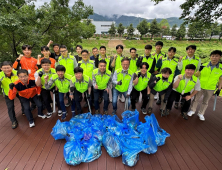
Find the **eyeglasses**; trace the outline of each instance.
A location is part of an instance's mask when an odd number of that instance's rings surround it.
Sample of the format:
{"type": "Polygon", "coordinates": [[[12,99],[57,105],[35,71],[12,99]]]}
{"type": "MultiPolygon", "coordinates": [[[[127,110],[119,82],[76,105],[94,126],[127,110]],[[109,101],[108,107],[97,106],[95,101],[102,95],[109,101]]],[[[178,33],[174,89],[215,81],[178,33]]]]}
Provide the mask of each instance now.
{"type": "Polygon", "coordinates": [[[68,50],[63,50],[65,51],[59,51],[62,53],[66,52],[68,50]]]}
{"type": "Polygon", "coordinates": [[[3,67],[0,69],[4,70],[8,70],[12,68],[10,67],[3,67]]]}

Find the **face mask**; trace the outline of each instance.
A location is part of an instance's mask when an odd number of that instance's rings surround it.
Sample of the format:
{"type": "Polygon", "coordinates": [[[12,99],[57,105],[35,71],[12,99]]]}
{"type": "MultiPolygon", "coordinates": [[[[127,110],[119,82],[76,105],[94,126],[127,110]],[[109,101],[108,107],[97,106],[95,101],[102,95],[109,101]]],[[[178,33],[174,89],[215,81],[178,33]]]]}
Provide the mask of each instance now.
{"type": "Polygon", "coordinates": [[[163,80],[167,80],[169,78],[162,77],[163,80]]]}

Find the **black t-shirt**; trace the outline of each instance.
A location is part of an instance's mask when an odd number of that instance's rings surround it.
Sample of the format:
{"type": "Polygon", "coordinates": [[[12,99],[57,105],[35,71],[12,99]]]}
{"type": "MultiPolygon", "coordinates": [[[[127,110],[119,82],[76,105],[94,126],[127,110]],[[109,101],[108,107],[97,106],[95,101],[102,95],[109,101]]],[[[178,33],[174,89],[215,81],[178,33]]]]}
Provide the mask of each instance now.
{"type": "Polygon", "coordinates": [[[77,63],[82,60],[82,57],[81,57],[77,55],[75,55],[75,56],[77,63]]]}
{"type": "Polygon", "coordinates": [[[50,57],[56,60],[57,63],[59,56],[60,58],[61,54],[57,55],[56,53],[51,53],[50,57]]]}

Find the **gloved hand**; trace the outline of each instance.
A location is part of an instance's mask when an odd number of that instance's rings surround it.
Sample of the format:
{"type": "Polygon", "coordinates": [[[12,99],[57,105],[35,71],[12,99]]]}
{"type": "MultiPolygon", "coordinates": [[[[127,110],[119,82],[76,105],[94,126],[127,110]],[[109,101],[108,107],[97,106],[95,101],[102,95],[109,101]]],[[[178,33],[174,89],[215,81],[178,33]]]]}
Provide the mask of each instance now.
{"type": "Polygon", "coordinates": [[[122,81],[121,79],[118,83],[117,81],[117,85],[122,85],[122,81]]]}
{"type": "Polygon", "coordinates": [[[218,89],[215,93],[215,95],[219,96],[221,90],[218,89]]]}
{"type": "Polygon", "coordinates": [[[14,84],[14,83],[10,83],[9,86],[9,87],[12,91],[15,85],[14,84]]]}
{"type": "Polygon", "coordinates": [[[164,99],[163,102],[166,103],[167,103],[167,99],[164,99]]]}
{"type": "Polygon", "coordinates": [[[38,74],[40,78],[41,76],[42,78],[43,73],[41,70],[38,74]]]}
{"type": "Polygon", "coordinates": [[[72,92],[73,93],[75,88],[74,87],[70,87],[70,92],[72,92]]]}
{"type": "Polygon", "coordinates": [[[157,77],[156,82],[157,82],[162,78],[159,77],[157,77]]]}
{"type": "Polygon", "coordinates": [[[88,100],[91,96],[90,94],[87,94],[87,95],[88,100]]]}
{"type": "Polygon", "coordinates": [[[147,94],[147,100],[151,99],[150,98],[150,94],[147,94]]]}

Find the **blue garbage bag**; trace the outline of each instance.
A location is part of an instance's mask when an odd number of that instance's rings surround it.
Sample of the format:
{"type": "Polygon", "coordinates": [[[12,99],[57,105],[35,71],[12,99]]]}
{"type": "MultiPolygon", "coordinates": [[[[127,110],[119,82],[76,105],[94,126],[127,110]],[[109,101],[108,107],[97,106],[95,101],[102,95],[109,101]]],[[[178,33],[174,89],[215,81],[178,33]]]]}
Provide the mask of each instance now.
{"type": "Polygon", "coordinates": [[[84,147],[86,152],[85,156],[83,160],[83,162],[91,162],[97,159],[101,156],[102,152],[101,147],[101,142],[100,142],[96,139],[95,138],[91,138],[91,139],[85,141],[84,139],[82,142],[82,143],[84,147]]]}
{"type": "Polygon", "coordinates": [[[77,128],[73,128],[73,129],[67,131],[67,134],[65,138],[67,142],[74,141],[80,141],[84,136],[83,131],[82,133],[82,129],[77,128]]]}
{"type": "Polygon", "coordinates": [[[68,142],[64,145],[64,149],[63,154],[64,154],[64,158],[67,164],[75,166],[76,165],[80,164],[84,160],[86,152],[84,147],[85,146],[81,145],[80,141],[71,141],[73,142],[68,142]]]}
{"type": "Polygon", "coordinates": [[[68,122],[62,122],[59,120],[58,119],[55,125],[52,130],[51,134],[55,140],[61,139],[65,139],[67,135],[67,132],[70,128],[70,123],[68,122]]]}
{"type": "Polygon", "coordinates": [[[140,122],[139,119],[139,112],[137,110],[133,111],[126,110],[128,111],[123,112],[121,115],[123,119],[123,122],[132,128],[136,129],[140,122]]]}
{"type": "Polygon", "coordinates": [[[137,128],[137,130],[140,134],[141,139],[142,137],[143,143],[145,143],[147,146],[147,148],[143,149],[143,152],[147,154],[153,154],[157,152],[157,145],[155,139],[156,139],[151,125],[150,124],[151,120],[150,122],[150,117],[147,117],[147,122],[145,123],[141,123],[137,128]]]}
{"type": "MultiPolygon", "coordinates": [[[[150,116],[150,120],[151,124],[155,137],[156,144],[159,146],[161,146],[165,144],[166,137],[168,137],[171,135],[168,133],[163,129],[161,128],[160,127],[156,119],[154,114],[151,114],[150,116]]],[[[150,121],[147,119],[149,119],[146,115],[145,120],[148,121],[150,121]]]]}
{"type": "Polygon", "coordinates": [[[106,150],[108,154],[112,157],[119,157],[122,153],[121,144],[118,136],[113,133],[108,132],[103,136],[103,140],[102,143],[106,150]]]}
{"type": "Polygon", "coordinates": [[[136,164],[139,159],[139,153],[144,150],[144,149],[148,147],[145,143],[144,145],[142,138],[141,139],[140,135],[134,134],[133,130],[131,134],[128,134],[124,135],[121,137],[122,153],[122,160],[123,164],[124,164],[131,167],[136,165],[136,164]]]}

